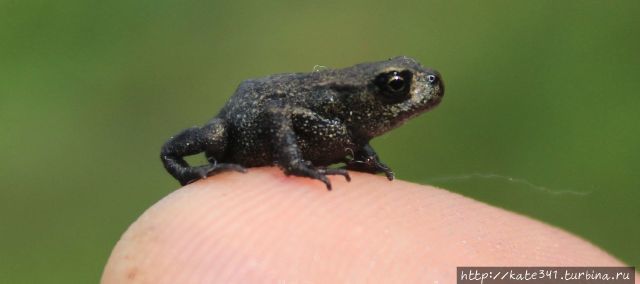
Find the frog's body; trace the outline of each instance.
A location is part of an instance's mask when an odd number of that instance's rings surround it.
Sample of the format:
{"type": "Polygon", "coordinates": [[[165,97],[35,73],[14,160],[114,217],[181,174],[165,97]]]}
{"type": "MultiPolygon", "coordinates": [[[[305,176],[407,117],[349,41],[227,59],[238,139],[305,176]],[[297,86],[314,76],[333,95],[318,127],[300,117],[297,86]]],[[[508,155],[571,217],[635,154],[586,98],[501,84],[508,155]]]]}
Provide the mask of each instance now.
{"type": "Polygon", "coordinates": [[[389,168],[381,163],[369,143],[371,139],[401,124],[408,119],[430,109],[439,103],[444,93],[444,87],[437,71],[422,67],[417,61],[407,57],[399,57],[386,61],[356,65],[348,68],[307,73],[280,74],[242,82],[234,94],[217,116],[202,127],[190,128],[171,138],[162,148],[161,157],[166,169],[183,185],[225,170],[244,171],[244,167],[251,167],[277,164],[289,175],[303,176],[322,180],[330,190],[331,186],[325,174],[340,174],[349,179],[347,171],[342,169],[327,169],[326,166],[337,163],[345,163],[347,169],[376,173],[384,172],[389,179],[393,179],[393,174],[389,168]],[[191,168],[182,157],[204,152],[210,164],[191,168]]]}

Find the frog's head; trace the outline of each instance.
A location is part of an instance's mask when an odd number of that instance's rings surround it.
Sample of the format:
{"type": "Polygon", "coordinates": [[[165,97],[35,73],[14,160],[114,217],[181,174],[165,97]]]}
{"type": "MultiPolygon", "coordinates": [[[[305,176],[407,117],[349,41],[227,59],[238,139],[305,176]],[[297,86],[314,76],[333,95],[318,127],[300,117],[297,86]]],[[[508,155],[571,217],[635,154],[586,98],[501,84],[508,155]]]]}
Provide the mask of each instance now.
{"type": "Polygon", "coordinates": [[[400,125],[409,119],[429,110],[439,104],[444,94],[444,85],[440,74],[435,70],[424,67],[414,59],[407,57],[397,57],[386,61],[356,65],[351,72],[356,71],[359,75],[360,87],[358,92],[349,96],[349,108],[351,112],[347,119],[352,130],[357,132],[363,138],[372,138],[380,135],[400,125]]]}

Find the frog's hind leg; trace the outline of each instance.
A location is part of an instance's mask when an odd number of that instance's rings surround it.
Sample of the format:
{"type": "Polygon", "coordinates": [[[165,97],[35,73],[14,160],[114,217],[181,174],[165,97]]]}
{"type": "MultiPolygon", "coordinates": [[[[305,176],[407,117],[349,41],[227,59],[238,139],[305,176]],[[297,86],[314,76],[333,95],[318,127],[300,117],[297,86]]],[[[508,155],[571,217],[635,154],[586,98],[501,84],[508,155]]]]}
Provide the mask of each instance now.
{"type": "Polygon", "coordinates": [[[175,136],[171,137],[163,146],[161,150],[161,159],[166,170],[183,185],[190,183],[199,179],[205,178],[219,172],[231,170],[242,172],[246,171],[242,166],[234,164],[217,163],[213,157],[217,156],[220,158],[224,155],[227,144],[227,136],[226,125],[222,119],[215,118],[203,127],[193,127],[185,130],[175,136]],[[211,155],[208,159],[210,163],[205,165],[195,166],[190,166],[184,159],[184,157],[197,154],[203,152],[205,152],[211,155]]]}

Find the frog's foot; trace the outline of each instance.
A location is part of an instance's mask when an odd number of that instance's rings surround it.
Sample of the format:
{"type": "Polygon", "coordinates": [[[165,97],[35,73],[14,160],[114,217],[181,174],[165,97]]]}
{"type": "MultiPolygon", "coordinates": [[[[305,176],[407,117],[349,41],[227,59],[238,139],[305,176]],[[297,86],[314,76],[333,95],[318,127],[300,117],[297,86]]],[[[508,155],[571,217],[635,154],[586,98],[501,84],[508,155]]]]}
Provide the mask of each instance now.
{"type": "Polygon", "coordinates": [[[290,167],[285,168],[285,175],[292,175],[306,177],[319,180],[323,182],[326,186],[328,190],[332,190],[332,185],[326,175],[340,175],[344,176],[347,181],[350,181],[350,177],[347,171],[343,169],[337,169],[319,168],[315,168],[308,162],[304,162],[302,163],[297,163],[290,167]]]}
{"type": "Polygon", "coordinates": [[[244,173],[247,171],[244,167],[236,164],[220,163],[215,163],[194,167],[188,168],[183,174],[184,178],[180,180],[181,185],[185,185],[194,182],[198,180],[203,179],[221,172],[230,171],[234,171],[244,173]]]}
{"type": "Polygon", "coordinates": [[[351,160],[346,162],[346,166],[344,168],[351,170],[376,174],[380,173],[384,173],[388,180],[392,181],[395,177],[394,173],[388,166],[374,158],[369,158],[362,160],[351,160]]]}

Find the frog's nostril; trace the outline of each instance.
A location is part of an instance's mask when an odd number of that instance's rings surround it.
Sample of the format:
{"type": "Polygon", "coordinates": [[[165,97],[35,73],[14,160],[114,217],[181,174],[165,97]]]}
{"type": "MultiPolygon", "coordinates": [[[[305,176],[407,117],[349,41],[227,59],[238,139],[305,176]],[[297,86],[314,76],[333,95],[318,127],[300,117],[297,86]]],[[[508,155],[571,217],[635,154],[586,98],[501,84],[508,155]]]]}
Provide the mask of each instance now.
{"type": "Polygon", "coordinates": [[[435,75],[428,75],[427,78],[428,82],[432,84],[434,84],[438,82],[438,77],[435,75]]]}

